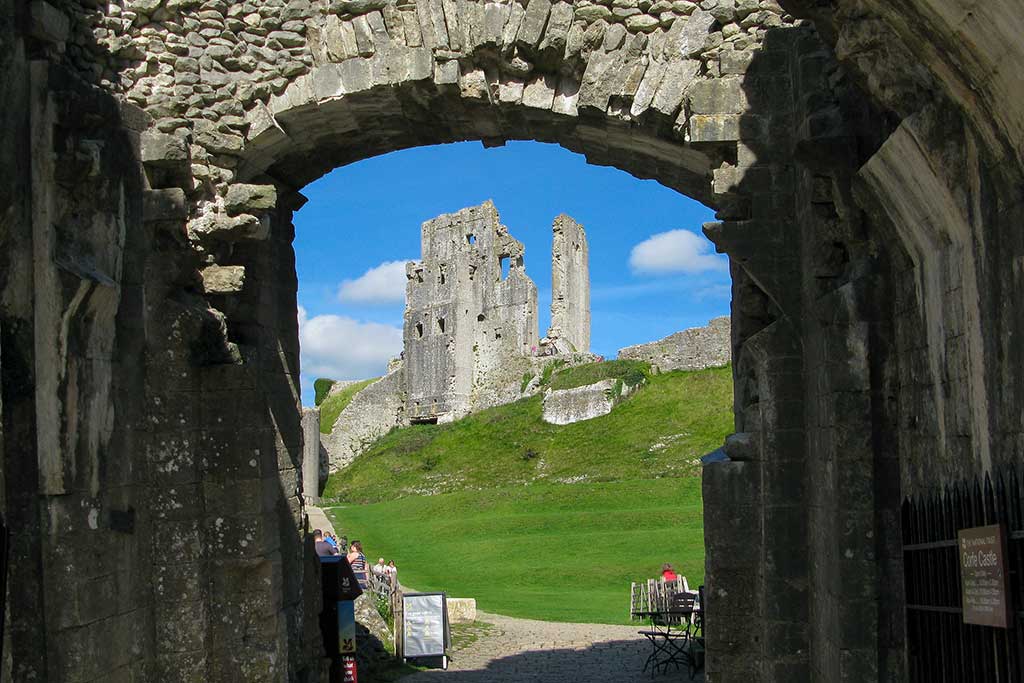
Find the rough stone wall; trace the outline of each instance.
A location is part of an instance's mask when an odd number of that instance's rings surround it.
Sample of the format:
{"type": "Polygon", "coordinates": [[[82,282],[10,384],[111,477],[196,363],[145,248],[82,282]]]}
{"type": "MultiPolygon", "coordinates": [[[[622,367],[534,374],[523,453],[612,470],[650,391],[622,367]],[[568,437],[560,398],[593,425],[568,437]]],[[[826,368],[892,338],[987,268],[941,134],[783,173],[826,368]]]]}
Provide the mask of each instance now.
{"type": "MultiPolygon", "coordinates": [[[[140,410],[140,446],[119,441],[105,450],[147,481],[146,496],[135,497],[138,535],[160,540],[178,562],[150,561],[148,546],[104,547],[109,562],[141,570],[129,576],[161,594],[117,586],[118,595],[138,596],[137,622],[120,615],[108,624],[153,642],[126,666],[143,671],[141,678],[216,680],[307,680],[317,673],[315,581],[302,549],[302,434],[297,396],[297,348],[290,215],[303,201],[294,191],[332,166],[404,146],[469,138],[495,142],[518,136],[556,142],[711,202],[708,170],[729,159],[739,125],[738,76],[720,80],[728,101],[684,95],[688,85],[721,77],[719,53],[756,47],[783,15],[776,7],[719,10],[720,32],[710,11],[690,4],[648,10],[563,3],[433,3],[329,10],[326,3],[190,4],[151,1],[129,4],[32,3],[32,49],[41,60],[73,67],[80,78],[139,105],[122,120],[108,112],[80,123],[139,134],[137,141],[105,148],[137,152],[146,170],[146,190],[124,193],[124,204],[141,212],[147,232],[128,228],[125,235],[154,242],[135,251],[146,304],[121,296],[117,323],[142,328],[122,338],[143,345],[144,353],[116,357],[144,359],[143,391],[132,391],[132,371],[118,362],[113,403],[120,411],[140,410]],[[356,39],[356,54],[348,55],[348,36],[356,39]]],[[[30,606],[31,589],[18,609],[27,633],[35,625],[45,637],[14,636],[14,666],[32,666],[32,652],[45,664],[45,652],[132,652],[103,646],[118,641],[94,617],[103,610],[81,607],[81,630],[67,630],[67,621],[30,606]]],[[[53,405],[48,390],[39,395],[31,378],[32,414],[19,425],[19,355],[33,359],[34,332],[3,347],[5,447],[12,455],[35,451],[35,404],[53,405]]],[[[41,540],[23,538],[16,573],[42,566],[56,572],[62,560],[43,553],[41,540]]],[[[73,659],[92,668],[51,677],[88,679],[122,675],[122,659],[73,659]]],[[[34,321],[33,297],[53,290],[26,291],[27,278],[5,290],[5,308],[20,295],[34,321]]],[[[131,492],[101,467],[96,489],[104,496],[131,492]]],[[[60,171],[87,167],[95,152],[85,144],[60,171]]],[[[119,502],[102,510],[120,510],[111,524],[124,526],[131,515],[119,502]]],[[[65,197],[70,207],[87,206],[93,191],[65,197]]],[[[30,470],[22,491],[40,492],[30,470]]],[[[86,553],[101,546],[84,533],[86,553]]],[[[16,253],[33,239],[12,238],[16,253]]],[[[87,428],[104,433],[90,411],[87,428]]],[[[46,578],[30,577],[24,586],[44,585],[46,578]]],[[[93,399],[87,410],[104,410],[104,402],[93,399]]],[[[39,215],[21,225],[46,225],[39,215]]]]}
{"type": "Polygon", "coordinates": [[[409,423],[405,418],[407,383],[404,366],[400,366],[358,392],[337,418],[329,434],[318,434],[318,442],[322,442],[329,459],[329,471],[335,471],[348,465],[371,444],[394,428],[409,423]]]}
{"type": "Polygon", "coordinates": [[[655,372],[665,372],[673,370],[696,370],[727,365],[731,359],[730,319],[726,316],[712,319],[706,327],[687,329],[673,334],[661,340],[619,349],[617,357],[621,359],[639,360],[649,363],[655,372]]]}
{"type": "Polygon", "coordinates": [[[975,3],[913,0],[901,3],[866,2],[784,3],[814,19],[845,69],[820,74],[838,98],[816,121],[822,143],[807,152],[823,162],[804,181],[816,204],[817,226],[803,235],[819,243],[803,288],[809,301],[805,351],[810,359],[807,407],[816,425],[809,446],[822,456],[811,461],[810,542],[817,558],[812,584],[816,600],[811,613],[812,669],[815,678],[903,680],[906,668],[899,507],[904,496],[940,489],[950,482],[1020,458],[1020,382],[1007,340],[1019,333],[1019,308],[1004,297],[1021,284],[1012,262],[1020,252],[1020,239],[1013,227],[1022,212],[1019,196],[1022,116],[1019,99],[1007,100],[1008,89],[1017,88],[1024,51],[1014,35],[1020,24],[1019,6],[1005,2],[975,3]],[[861,596],[877,592],[880,596],[878,612],[865,615],[861,596]],[[864,116],[864,91],[879,114],[864,116]],[[857,638],[838,624],[856,625],[857,638]],[[851,168],[836,172],[843,157],[851,168]]]}
{"type": "Polygon", "coordinates": [[[290,214],[302,201],[294,191],[332,167],[408,146],[475,138],[494,145],[517,137],[556,143],[714,205],[719,220],[705,230],[730,257],[737,432],[725,445],[733,461],[705,469],[708,681],[902,680],[904,670],[898,508],[900,498],[1021,457],[1021,278],[1024,103],[1017,96],[1024,65],[1018,2],[941,0],[782,0],[815,22],[815,31],[769,2],[710,0],[694,3],[443,2],[387,3],[266,2],[15,3],[0,0],[4,104],[0,161],[4,258],[0,322],[5,504],[13,535],[8,668],[14,680],[311,680],[317,675],[315,579],[302,561],[301,443],[290,214]]]}
{"type": "Polygon", "coordinates": [[[584,227],[564,213],[554,219],[553,229],[551,324],[546,337],[557,346],[557,340],[568,342],[567,353],[588,353],[590,348],[590,306],[589,251],[584,227]]]}
{"type": "Polygon", "coordinates": [[[490,201],[484,204],[437,217],[422,225],[422,261],[409,264],[403,337],[407,387],[406,415],[410,421],[451,421],[472,411],[472,396],[478,363],[501,364],[504,359],[528,354],[538,345],[536,285],[525,275],[523,244],[511,237],[490,201]],[[507,277],[502,271],[507,260],[507,277]]]}

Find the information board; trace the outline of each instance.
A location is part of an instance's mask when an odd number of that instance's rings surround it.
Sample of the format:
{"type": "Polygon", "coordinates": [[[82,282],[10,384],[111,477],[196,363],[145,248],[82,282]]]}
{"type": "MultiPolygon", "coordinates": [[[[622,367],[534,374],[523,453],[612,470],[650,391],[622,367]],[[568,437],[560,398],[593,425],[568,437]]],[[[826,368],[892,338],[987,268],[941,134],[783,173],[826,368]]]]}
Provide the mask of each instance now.
{"type": "Polygon", "coordinates": [[[444,657],[449,640],[446,598],[444,593],[417,593],[403,595],[403,658],[425,657],[444,657]]]}
{"type": "Polygon", "coordinates": [[[1003,628],[1007,628],[1011,622],[1009,618],[1010,612],[1006,555],[1006,535],[1003,524],[959,530],[958,540],[963,612],[963,623],[1003,628]]]}

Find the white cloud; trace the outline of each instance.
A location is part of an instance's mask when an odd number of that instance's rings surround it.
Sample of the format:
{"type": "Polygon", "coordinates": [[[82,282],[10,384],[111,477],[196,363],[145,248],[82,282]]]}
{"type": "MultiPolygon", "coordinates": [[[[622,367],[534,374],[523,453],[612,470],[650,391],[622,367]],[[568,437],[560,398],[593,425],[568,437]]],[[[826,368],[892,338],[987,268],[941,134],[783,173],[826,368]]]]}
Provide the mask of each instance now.
{"type": "Polygon", "coordinates": [[[370,269],[359,278],[342,281],[338,291],[338,299],[343,302],[369,304],[387,304],[404,302],[405,298],[406,281],[405,268],[406,261],[388,261],[370,269]]]}
{"type": "Polygon", "coordinates": [[[338,380],[347,379],[362,379],[385,374],[388,360],[398,355],[402,349],[402,328],[379,323],[361,322],[348,317],[335,315],[322,315],[308,318],[305,309],[300,306],[298,310],[299,334],[302,375],[309,377],[325,377],[338,380]]]}
{"type": "Polygon", "coordinates": [[[727,257],[714,254],[712,244],[705,238],[687,230],[678,229],[654,235],[633,247],[629,260],[630,266],[635,273],[654,274],[668,274],[672,273],[693,274],[711,271],[721,271],[727,268],[727,257]]]}

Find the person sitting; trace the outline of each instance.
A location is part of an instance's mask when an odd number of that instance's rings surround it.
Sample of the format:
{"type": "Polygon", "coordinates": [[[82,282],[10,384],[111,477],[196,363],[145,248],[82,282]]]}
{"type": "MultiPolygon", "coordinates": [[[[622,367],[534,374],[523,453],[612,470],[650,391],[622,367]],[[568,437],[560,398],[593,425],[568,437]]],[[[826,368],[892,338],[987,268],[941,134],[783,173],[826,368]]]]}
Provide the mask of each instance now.
{"type": "Polygon", "coordinates": [[[664,563],[662,567],[661,577],[663,581],[675,581],[678,579],[678,575],[674,571],[672,565],[669,563],[664,563]]]}
{"type": "Polygon", "coordinates": [[[324,540],[323,532],[319,529],[315,529],[313,532],[314,543],[316,552],[318,556],[329,556],[338,555],[339,553],[338,549],[324,540]]]}

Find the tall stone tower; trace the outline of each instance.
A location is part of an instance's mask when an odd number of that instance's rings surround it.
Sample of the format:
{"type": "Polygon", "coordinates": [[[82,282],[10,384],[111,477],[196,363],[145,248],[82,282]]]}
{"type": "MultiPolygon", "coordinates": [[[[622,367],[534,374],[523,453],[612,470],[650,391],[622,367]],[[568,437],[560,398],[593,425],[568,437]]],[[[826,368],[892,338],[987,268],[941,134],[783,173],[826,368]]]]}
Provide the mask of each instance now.
{"type": "Polygon", "coordinates": [[[421,228],[421,261],[407,264],[407,298],[404,325],[404,353],[407,382],[406,415],[411,422],[447,422],[470,412],[474,382],[481,368],[501,363],[502,358],[529,355],[538,344],[537,288],[525,273],[523,244],[510,236],[491,200],[479,206],[467,208],[426,221],[421,228]]]}
{"type": "Polygon", "coordinates": [[[584,227],[566,214],[562,214],[555,218],[553,225],[552,278],[551,325],[547,333],[548,343],[553,343],[559,352],[588,352],[590,343],[590,294],[588,245],[584,227]]]}

